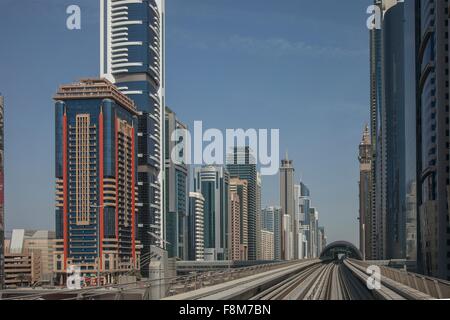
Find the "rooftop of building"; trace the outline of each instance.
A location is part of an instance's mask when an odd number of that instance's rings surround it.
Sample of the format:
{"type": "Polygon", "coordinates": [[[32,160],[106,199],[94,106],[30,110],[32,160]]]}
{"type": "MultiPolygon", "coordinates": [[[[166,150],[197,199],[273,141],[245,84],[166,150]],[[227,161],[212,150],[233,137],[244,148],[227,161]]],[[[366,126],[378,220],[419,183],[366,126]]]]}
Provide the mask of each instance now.
{"type": "Polygon", "coordinates": [[[137,109],[135,104],[132,100],[122,93],[119,90],[115,85],[108,80],[103,78],[92,79],[88,78],[86,79],[82,79],[78,82],[70,84],[62,85],[59,87],[58,91],[54,97],[54,100],[74,100],[98,98],[103,99],[111,99],[132,113],[137,114],[137,109]]]}

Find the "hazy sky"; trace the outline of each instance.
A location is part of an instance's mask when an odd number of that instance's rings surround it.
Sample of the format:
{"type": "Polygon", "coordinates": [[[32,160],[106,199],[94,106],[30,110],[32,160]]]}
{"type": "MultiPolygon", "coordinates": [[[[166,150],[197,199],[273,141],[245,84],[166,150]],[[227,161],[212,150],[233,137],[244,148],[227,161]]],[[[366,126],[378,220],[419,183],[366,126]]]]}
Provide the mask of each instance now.
{"type": "MultiPolygon", "coordinates": [[[[369,109],[367,7],[372,0],[315,0],[166,0],[166,71],[167,103],[190,128],[195,120],[202,120],[204,128],[279,128],[281,133],[280,151],[283,155],[287,148],[296,168],[296,178],[309,186],[313,202],[320,214],[320,223],[325,226],[329,241],[348,240],[357,243],[358,231],[358,169],[357,152],[364,124],[368,121],[369,109]]],[[[0,92],[5,96],[6,190],[6,228],[54,228],[54,108],[52,97],[60,84],[72,82],[81,78],[99,76],[99,0],[2,0],[0,4],[0,92]],[[80,5],[82,12],[82,28],[79,32],[66,30],[66,7],[72,4],[80,5]]],[[[263,205],[279,205],[278,176],[263,178],[263,205]]]]}

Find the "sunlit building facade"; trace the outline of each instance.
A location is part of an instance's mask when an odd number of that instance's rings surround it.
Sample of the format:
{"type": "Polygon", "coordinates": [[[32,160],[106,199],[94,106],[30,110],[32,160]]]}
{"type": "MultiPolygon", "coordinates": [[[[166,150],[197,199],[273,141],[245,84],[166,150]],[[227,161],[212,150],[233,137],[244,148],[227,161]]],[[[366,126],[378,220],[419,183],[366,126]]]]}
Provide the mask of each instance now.
{"type": "Polygon", "coordinates": [[[231,178],[238,178],[242,180],[247,180],[248,184],[248,202],[247,206],[248,214],[248,260],[256,260],[257,256],[257,206],[258,196],[257,175],[256,160],[251,149],[248,147],[236,147],[227,154],[227,169],[231,178]]]}
{"type": "Polygon", "coordinates": [[[188,260],[195,261],[204,261],[205,257],[204,227],[204,208],[205,200],[202,194],[198,193],[190,192],[189,197],[189,206],[188,229],[188,260]]]}
{"type": "MultiPolygon", "coordinates": [[[[239,199],[239,212],[236,217],[239,221],[239,239],[240,255],[239,260],[248,260],[248,184],[247,180],[243,180],[236,178],[231,178],[229,187],[231,193],[236,193],[239,199]]],[[[234,237],[233,230],[231,235],[234,237]]]]}
{"type": "MultiPolygon", "coordinates": [[[[281,242],[282,232],[281,228],[282,226],[281,222],[282,216],[282,211],[281,207],[267,207],[262,210],[261,216],[262,228],[263,231],[267,231],[273,233],[273,260],[281,260],[281,242]]],[[[262,241],[262,246],[261,250],[264,252],[265,248],[264,248],[264,244],[262,241]]]]}
{"type": "Polygon", "coordinates": [[[261,230],[261,242],[262,244],[261,249],[262,253],[261,260],[266,261],[270,261],[274,260],[274,233],[270,231],[266,230],[261,230]]]}
{"type": "Polygon", "coordinates": [[[287,260],[294,259],[294,244],[297,240],[298,233],[295,232],[295,227],[298,223],[295,218],[294,183],[294,172],[293,161],[288,159],[288,154],[281,162],[280,173],[280,204],[284,216],[282,220],[282,230],[283,234],[281,246],[282,255],[282,259],[287,260]]]}
{"type": "Polygon", "coordinates": [[[136,130],[138,113],[133,101],[118,91],[112,83],[104,79],[87,79],[73,84],[61,86],[55,96],[56,155],[55,159],[56,191],[56,226],[55,271],[60,277],[61,282],[69,265],[80,267],[82,274],[88,277],[95,277],[99,273],[103,282],[115,282],[120,274],[140,269],[137,236],[137,173],[136,130]]]}
{"type": "Polygon", "coordinates": [[[241,201],[239,195],[234,191],[230,191],[230,242],[229,246],[230,256],[229,260],[241,260],[241,236],[240,232],[241,230],[240,225],[241,201]]]}

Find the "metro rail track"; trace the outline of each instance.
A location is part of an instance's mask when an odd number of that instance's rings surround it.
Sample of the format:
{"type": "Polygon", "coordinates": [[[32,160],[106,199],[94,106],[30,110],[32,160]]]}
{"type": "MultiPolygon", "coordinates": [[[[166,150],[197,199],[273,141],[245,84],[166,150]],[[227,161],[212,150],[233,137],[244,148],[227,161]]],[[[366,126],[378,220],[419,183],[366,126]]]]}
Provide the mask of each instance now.
{"type": "Polygon", "coordinates": [[[252,297],[252,300],[372,300],[375,298],[369,290],[357,279],[351,273],[351,271],[340,262],[336,261],[319,263],[296,274],[274,286],[252,297]]]}
{"type": "MultiPolygon", "coordinates": [[[[371,283],[371,275],[367,269],[368,265],[357,260],[345,258],[328,260],[314,259],[295,261],[274,265],[269,268],[245,269],[237,270],[239,277],[229,276],[230,280],[163,298],[163,300],[280,300],[425,300],[432,299],[428,292],[420,291],[396,281],[393,277],[380,277],[379,287],[375,289],[369,289],[366,283],[371,283]]],[[[42,300],[47,299],[70,300],[74,299],[78,300],[129,299],[141,299],[148,300],[152,297],[147,293],[151,288],[152,282],[137,282],[133,283],[96,288],[87,288],[79,290],[52,290],[38,293],[31,290],[29,294],[8,296],[3,298],[14,300],[42,300]]],[[[216,277],[222,277],[221,273],[217,273],[216,277]]]]}
{"type": "Polygon", "coordinates": [[[240,282],[226,283],[202,290],[168,298],[180,300],[327,300],[424,300],[431,299],[430,296],[386,278],[381,279],[380,288],[369,289],[367,285],[370,276],[364,268],[350,259],[335,260],[313,260],[306,263],[286,267],[276,271],[251,277],[240,282]]]}

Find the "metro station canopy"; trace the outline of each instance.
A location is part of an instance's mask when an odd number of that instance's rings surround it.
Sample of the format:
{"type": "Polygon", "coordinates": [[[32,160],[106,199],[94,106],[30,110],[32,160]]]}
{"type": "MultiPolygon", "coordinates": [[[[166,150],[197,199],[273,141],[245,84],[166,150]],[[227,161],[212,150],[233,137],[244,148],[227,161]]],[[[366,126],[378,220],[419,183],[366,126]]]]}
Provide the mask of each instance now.
{"type": "Polygon", "coordinates": [[[330,244],[325,247],[320,255],[320,259],[334,259],[338,257],[338,255],[343,254],[350,258],[359,260],[363,260],[362,255],[358,248],[356,248],[353,244],[346,241],[338,241],[330,244]]]}

